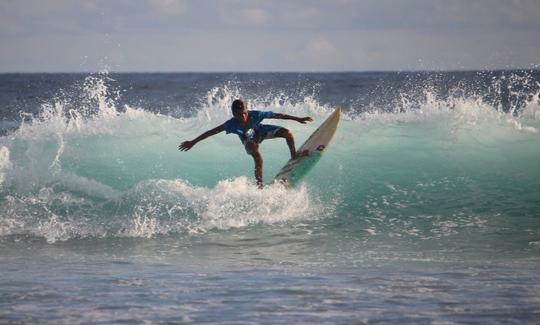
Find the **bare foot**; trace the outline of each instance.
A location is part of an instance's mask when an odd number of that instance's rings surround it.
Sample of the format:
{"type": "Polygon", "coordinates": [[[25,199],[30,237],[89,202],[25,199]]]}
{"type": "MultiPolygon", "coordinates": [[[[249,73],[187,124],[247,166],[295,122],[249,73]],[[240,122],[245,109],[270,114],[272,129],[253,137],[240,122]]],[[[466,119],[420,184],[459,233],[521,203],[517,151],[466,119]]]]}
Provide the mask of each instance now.
{"type": "Polygon", "coordinates": [[[309,151],[308,150],[305,150],[301,151],[297,151],[295,155],[291,158],[293,159],[296,159],[307,156],[309,155],[309,151]]]}

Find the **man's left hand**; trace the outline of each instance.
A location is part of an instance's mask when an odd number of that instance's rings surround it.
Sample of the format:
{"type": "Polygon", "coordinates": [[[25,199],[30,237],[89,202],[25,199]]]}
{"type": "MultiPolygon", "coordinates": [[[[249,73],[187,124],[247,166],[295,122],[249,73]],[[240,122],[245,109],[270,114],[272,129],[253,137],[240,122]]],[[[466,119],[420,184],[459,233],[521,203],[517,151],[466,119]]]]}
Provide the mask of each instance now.
{"type": "Polygon", "coordinates": [[[306,122],[311,122],[314,120],[310,117],[301,117],[303,118],[298,118],[297,120],[299,123],[306,124],[306,122]]]}

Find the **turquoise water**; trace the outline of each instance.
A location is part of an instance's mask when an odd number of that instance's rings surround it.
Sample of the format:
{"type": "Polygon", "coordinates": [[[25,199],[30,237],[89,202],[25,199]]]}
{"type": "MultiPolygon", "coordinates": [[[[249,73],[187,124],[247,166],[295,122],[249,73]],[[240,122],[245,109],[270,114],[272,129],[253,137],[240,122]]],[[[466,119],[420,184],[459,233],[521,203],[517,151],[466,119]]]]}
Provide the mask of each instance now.
{"type": "MultiPolygon", "coordinates": [[[[540,128],[538,88],[527,91],[518,109],[502,108],[486,97],[454,94],[444,96],[427,86],[413,104],[403,92],[397,106],[377,106],[377,97],[370,107],[345,106],[339,129],[324,156],[298,187],[291,190],[276,183],[259,191],[254,183],[252,159],[246,155],[236,136],[221,134],[203,141],[188,152],[178,152],[177,145],[230,118],[229,103],[246,89],[252,108],[315,118],[308,126],[288,121],[271,121],[291,129],[299,146],[340,103],[304,94],[295,99],[261,89],[253,91],[250,83],[210,87],[194,107],[185,107],[189,113],[168,114],[147,106],[122,103],[105,78],[88,77],[71,97],[85,98],[75,104],[62,98],[50,98],[32,115],[25,115],[19,127],[0,137],[0,272],[0,320],[10,322],[180,322],[353,322],[372,321],[412,323],[534,322],[540,310],[540,283],[537,271],[540,266],[540,128]]],[[[290,157],[287,147],[282,139],[263,141],[264,179],[269,182],[290,157]]],[[[355,94],[357,88],[351,87],[339,94],[344,98],[355,94]]],[[[342,78],[355,85],[357,80],[346,74],[342,78]]]]}

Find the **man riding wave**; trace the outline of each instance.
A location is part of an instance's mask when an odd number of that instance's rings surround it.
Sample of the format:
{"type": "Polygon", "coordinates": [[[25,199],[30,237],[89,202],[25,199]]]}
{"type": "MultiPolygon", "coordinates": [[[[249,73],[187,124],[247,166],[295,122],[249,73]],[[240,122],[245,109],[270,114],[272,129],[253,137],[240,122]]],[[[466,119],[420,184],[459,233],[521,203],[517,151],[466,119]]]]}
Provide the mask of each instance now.
{"type": "Polygon", "coordinates": [[[285,138],[287,144],[291,155],[292,160],[306,153],[297,152],[295,147],[294,138],[291,132],[287,129],[281,126],[261,124],[264,119],[273,119],[294,120],[303,124],[314,120],[310,117],[299,117],[267,111],[248,110],[246,102],[240,99],[233,101],[231,106],[233,117],[222,124],[214,128],[203,133],[193,140],[182,142],[178,149],[182,151],[188,151],[197,143],[209,137],[224,131],[228,134],[233,133],[238,135],[247,153],[253,157],[255,165],[255,177],[259,187],[263,187],[263,180],[262,173],[263,161],[262,156],[259,151],[259,144],[266,139],[279,138],[285,138]]]}

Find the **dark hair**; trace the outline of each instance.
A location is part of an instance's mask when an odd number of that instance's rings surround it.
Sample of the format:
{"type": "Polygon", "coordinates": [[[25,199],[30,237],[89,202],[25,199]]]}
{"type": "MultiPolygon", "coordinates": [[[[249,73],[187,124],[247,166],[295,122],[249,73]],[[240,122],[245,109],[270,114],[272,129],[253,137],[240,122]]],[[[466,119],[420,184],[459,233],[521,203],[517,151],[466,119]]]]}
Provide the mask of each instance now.
{"type": "Polygon", "coordinates": [[[247,107],[244,101],[240,99],[237,99],[233,101],[231,108],[233,112],[241,111],[242,110],[247,107]]]}

